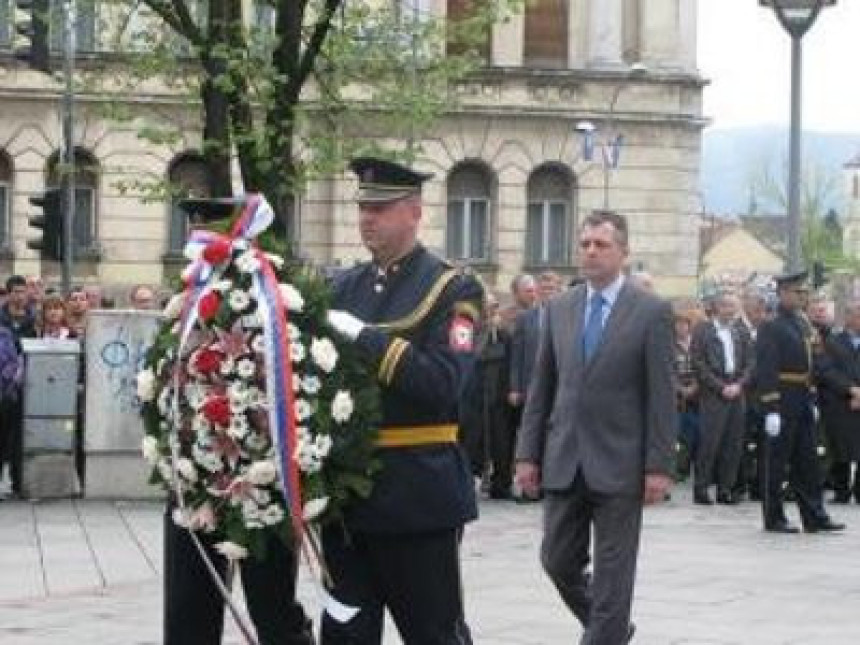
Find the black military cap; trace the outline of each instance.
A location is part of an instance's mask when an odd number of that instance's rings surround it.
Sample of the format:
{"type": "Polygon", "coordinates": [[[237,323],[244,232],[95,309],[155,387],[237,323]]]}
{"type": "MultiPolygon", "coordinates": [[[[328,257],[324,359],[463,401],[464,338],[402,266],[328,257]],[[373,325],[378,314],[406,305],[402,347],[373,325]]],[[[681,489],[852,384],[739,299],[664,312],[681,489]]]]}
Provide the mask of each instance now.
{"type": "Polygon", "coordinates": [[[188,217],[190,222],[194,224],[209,224],[231,219],[240,213],[245,204],[245,198],[188,198],[177,201],[177,205],[188,217]]]}
{"type": "Polygon", "coordinates": [[[781,289],[793,286],[804,286],[808,276],[808,271],[803,270],[784,274],[783,274],[774,278],[777,288],[781,289]]]}
{"type": "Polygon", "coordinates": [[[383,203],[398,200],[411,195],[420,194],[423,182],[432,177],[432,173],[420,173],[398,163],[382,159],[370,157],[360,157],[352,160],[349,168],[358,176],[359,188],[357,199],[358,203],[383,203]]]}

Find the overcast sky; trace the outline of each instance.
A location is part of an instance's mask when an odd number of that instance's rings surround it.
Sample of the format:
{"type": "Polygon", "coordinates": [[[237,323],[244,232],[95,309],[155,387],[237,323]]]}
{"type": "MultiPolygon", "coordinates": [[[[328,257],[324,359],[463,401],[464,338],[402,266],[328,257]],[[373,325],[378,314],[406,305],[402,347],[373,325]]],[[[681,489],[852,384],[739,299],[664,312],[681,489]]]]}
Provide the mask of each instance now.
{"type": "MultiPolygon", "coordinates": [[[[787,124],[789,119],[790,83],[790,39],[771,10],[761,7],[758,0],[699,0],[699,69],[711,83],[705,90],[705,114],[712,119],[715,127],[767,124],[787,124]]],[[[803,39],[803,128],[822,131],[860,132],[860,0],[838,0],[836,6],[822,10],[816,23],[803,39]]]]}

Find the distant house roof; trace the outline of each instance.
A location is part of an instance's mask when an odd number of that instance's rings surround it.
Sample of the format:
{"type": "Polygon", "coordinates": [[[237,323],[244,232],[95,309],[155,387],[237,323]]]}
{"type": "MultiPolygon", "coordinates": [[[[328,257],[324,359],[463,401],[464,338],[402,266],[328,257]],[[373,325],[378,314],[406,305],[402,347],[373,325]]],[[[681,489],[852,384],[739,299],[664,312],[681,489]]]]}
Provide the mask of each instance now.
{"type": "Polygon", "coordinates": [[[851,168],[860,167],[860,150],[859,152],[845,164],[844,168],[851,168]]]}
{"type": "Polygon", "coordinates": [[[787,247],[788,227],[787,215],[748,215],[741,217],[741,225],[763,244],[776,253],[781,255],[785,253],[787,247]]]}

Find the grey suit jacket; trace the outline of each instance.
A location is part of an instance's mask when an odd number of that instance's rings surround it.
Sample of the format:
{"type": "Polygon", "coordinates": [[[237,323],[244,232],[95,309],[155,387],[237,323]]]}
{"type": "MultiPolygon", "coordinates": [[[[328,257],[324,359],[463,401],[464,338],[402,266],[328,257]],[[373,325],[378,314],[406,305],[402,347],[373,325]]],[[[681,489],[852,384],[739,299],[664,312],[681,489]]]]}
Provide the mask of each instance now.
{"type": "Polygon", "coordinates": [[[530,384],[534,362],[538,349],[540,322],[540,306],[535,306],[518,314],[515,320],[511,343],[511,350],[509,384],[509,390],[525,394],[530,384]]]}
{"type": "Polygon", "coordinates": [[[671,308],[668,303],[625,282],[606,322],[600,345],[592,359],[586,365],[582,343],[586,290],[584,284],[551,300],[540,336],[539,349],[527,398],[517,448],[517,459],[539,463],[542,469],[542,486],[546,491],[569,489],[580,469],[590,489],[607,494],[640,495],[645,472],[673,473],[677,424],[673,380],[673,328],[671,308]]]}

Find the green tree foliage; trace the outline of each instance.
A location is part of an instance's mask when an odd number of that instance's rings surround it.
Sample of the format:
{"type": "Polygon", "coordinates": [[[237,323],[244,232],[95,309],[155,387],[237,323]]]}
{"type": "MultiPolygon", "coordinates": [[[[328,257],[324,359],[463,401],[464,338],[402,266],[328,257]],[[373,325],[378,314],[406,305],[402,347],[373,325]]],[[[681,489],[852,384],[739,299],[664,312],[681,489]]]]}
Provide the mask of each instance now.
{"type": "MultiPolygon", "coordinates": [[[[454,105],[453,83],[479,66],[488,48],[490,27],[518,8],[520,0],[473,0],[466,15],[448,24],[422,10],[420,0],[175,0],[100,0],[117,56],[86,77],[87,89],[100,95],[114,118],[133,119],[139,135],[160,145],[187,142],[190,131],[202,135],[202,153],[207,165],[212,196],[231,196],[230,161],[237,161],[244,191],[262,191],[273,206],[282,225],[287,224],[295,197],[311,179],[342,170],[344,160],[357,153],[381,150],[411,158],[419,151],[418,143],[439,116],[454,105]],[[127,98],[150,94],[168,100],[170,110],[151,100],[142,117],[139,105],[131,110],[127,98]]],[[[143,178],[134,187],[150,194],[164,190],[163,178],[143,178]]]]}

